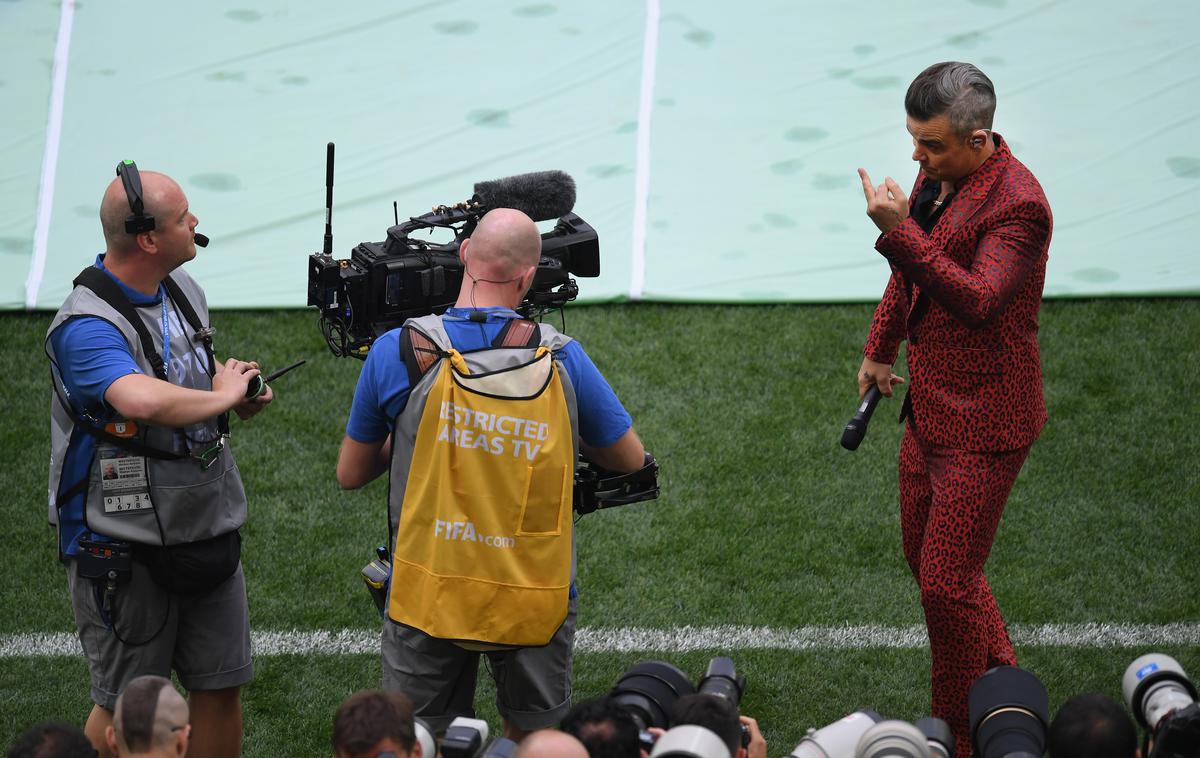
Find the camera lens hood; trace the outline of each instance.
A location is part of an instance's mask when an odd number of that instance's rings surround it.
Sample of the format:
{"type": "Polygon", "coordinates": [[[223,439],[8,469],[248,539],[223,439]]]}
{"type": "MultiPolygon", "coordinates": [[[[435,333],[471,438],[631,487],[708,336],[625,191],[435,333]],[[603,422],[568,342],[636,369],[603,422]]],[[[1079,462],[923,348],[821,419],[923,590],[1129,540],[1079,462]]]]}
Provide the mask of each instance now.
{"type": "Polygon", "coordinates": [[[859,740],[855,753],[856,758],[881,758],[885,756],[899,758],[933,758],[925,735],[912,724],[897,720],[887,720],[876,724],[866,731],[859,740]]]}
{"type": "Polygon", "coordinates": [[[1035,755],[1042,755],[1050,721],[1048,695],[1045,687],[1033,673],[1015,666],[998,666],[984,673],[972,686],[968,694],[968,705],[972,739],[978,755],[985,758],[995,755],[1010,755],[1025,752],[1035,755]]]}

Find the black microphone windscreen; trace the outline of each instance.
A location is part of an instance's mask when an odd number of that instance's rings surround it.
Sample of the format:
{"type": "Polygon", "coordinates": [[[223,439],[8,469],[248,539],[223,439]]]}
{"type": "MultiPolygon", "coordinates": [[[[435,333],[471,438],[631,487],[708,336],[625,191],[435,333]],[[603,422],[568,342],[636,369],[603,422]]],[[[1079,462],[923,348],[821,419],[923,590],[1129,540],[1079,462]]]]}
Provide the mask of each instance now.
{"type": "Polygon", "coordinates": [[[201,233],[194,233],[194,241],[196,245],[203,248],[208,246],[210,240],[207,236],[201,233]]]}
{"type": "Polygon", "coordinates": [[[513,208],[523,212],[535,221],[558,219],[572,211],[576,197],[575,181],[563,171],[551,170],[525,174],[476,183],[474,187],[475,196],[488,210],[496,208],[513,208]]]}

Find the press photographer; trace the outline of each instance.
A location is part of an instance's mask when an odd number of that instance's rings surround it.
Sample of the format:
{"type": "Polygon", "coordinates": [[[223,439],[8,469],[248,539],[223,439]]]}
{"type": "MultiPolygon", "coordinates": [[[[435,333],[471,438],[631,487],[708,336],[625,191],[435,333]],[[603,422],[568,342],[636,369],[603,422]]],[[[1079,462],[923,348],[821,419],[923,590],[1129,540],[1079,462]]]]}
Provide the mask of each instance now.
{"type": "MultiPolygon", "coordinates": [[[[569,707],[576,601],[571,513],[573,477],[578,452],[609,471],[634,472],[647,466],[647,455],[620,401],[578,343],[554,329],[522,318],[516,310],[536,282],[544,244],[530,216],[518,210],[497,207],[483,215],[456,247],[463,280],[453,305],[444,314],[416,318],[373,339],[360,376],[336,470],[342,487],[357,489],[386,471],[390,473],[389,516],[394,549],[383,641],[383,687],[411,696],[417,713],[441,733],[455,716],[471,716],[479,656],[488,656],[506,737],[518,741],[529,732],[557,724],[569,707]]],[[[425,280],[435,286],[438,275],[430,273],[425,280]]]]}
{"type": "Polygon", "coordinates": [[[739,714],[737,701],[703,691],[680,698],[672,708],[670,729],[657,742],[650,756],[690,756],[719,758],[722,748],[732,758],[767,758],[767,745],[755,719],[739,714]],[[695,730],[705,730],[720,741],[715,743],[706,735],[695,730]]]}

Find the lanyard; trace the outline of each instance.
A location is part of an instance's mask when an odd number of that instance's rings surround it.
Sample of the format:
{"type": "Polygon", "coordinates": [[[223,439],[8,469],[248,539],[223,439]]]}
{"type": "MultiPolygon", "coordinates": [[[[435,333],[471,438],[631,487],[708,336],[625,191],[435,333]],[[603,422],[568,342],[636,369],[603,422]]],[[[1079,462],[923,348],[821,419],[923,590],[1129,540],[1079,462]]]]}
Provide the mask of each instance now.
{"type": "Polygon", "coordinates": [[[164,287],[160,285],[161,308],[162,345],[164,380],[169,380],[170,354],[170,332],[167,301],[168,297],[164,287]]]}

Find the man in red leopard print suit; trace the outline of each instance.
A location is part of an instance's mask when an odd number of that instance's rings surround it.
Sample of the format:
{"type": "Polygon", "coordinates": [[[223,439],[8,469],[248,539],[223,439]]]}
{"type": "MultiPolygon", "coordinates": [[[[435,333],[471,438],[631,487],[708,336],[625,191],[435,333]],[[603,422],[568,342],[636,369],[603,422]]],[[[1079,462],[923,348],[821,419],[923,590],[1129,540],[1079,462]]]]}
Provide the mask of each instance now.
{"type": "Polygon", "coordinates": [[[951,62],[930,66],[912,82],[906,96],[907,125],[921,169],[910,200],[891,177],[875,188],[865,170],[859,169],[870,217],[882,232],[875,247],[891,264],[892,274],[874,317],[858,377],[860,396],[874,383],[887,396],[902,379],[890,370],[905,339],[910,382],[900,416],[906,423],[898,462],[903,549],[920,591],[932,653],[932,714],[951,724],[960,758],[971,754],[966,694],[974,680],[990,667],[1017,663],[1003,620],[983,570],[1011,487],[1046,418],[1036,330],[1053,218],[1039,182],[991,129],[996,99],[991,81],[972,64],[951,62]]]}

